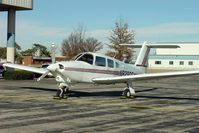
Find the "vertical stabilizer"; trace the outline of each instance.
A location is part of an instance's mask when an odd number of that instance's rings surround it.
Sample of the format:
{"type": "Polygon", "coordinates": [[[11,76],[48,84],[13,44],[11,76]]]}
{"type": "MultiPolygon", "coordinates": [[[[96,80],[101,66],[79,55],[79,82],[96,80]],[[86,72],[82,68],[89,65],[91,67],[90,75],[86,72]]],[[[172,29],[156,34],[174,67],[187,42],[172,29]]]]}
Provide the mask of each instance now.
{"type": "Polygon", "coordinates": [[[119,45],[126,46],[134,48],[141,48],[139,54],[135,63],[135,66],[137,66],[143,69],[148,66],[148,61],[149,53],[151,48],[167,48],[165,49],[172,48],[179,48],[179,45],[174,43],[159,43],[147,44],[146,40],[142,45],[140,44],[121,44],[119,45]]]}
{"type": "Polygon", "coordinates": [[[150,47],[147,46],[147,42],[144,42],[140,50],[139,54],[135,63],[135,66],[146,67],[147,67],[147,64],[149,63],[147,63],[150,50],[150,47]]]}

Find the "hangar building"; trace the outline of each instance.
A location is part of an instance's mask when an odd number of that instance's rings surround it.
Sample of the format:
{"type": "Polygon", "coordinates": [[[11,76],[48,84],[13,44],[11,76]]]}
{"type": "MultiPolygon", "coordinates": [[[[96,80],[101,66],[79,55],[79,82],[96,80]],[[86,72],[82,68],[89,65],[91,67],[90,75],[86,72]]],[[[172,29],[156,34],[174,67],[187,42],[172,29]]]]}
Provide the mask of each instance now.
{"type": "Polygon", "coordinates": [[[7,30],[7,61],[10,62],[14,63],[14,57],[15,53],[14,52],[15,36],[15,27],[16,11],[23,10],[32,10],[33,6],[33,0],[0,0],[0,11],[6,11],[8,12],[8,16],[7,23],[8,23],[7,30]]]}
{"type": "Polygon", "coordinates": [[[182,70],[199,69],[199,42],[180,42],[182,43],[177,43],[180,47],[181,48],[173,49],[156,49],[156,54],[154,55],[149,56],[148,65],[149,69],[167,69],[182,70]]]}

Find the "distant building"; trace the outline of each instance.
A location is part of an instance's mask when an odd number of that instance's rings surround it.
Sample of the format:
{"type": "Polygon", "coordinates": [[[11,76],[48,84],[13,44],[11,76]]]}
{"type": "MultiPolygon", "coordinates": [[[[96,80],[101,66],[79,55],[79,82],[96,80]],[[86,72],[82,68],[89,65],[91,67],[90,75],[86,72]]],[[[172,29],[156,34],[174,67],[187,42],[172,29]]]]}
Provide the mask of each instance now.
{"type": "MultiPolygon", "coordinates": [[[[39,57],[27,56],[23,56],[22,63],[24,65],[38,65],[47,64],[51,64],[52,58],[50,57],[39,57]]],[[[65,61],[66,59],[66,57],[64,56],[59,56],[58,58],[57,56],[55,60],[58,61],[65,61]]]]}
{"type": "Polygon", "coordinates": [[[149,56],[149,58],[148,65],[149,69],[167,69],[182,70],[199,69],[199,42],[186,42],[182,43],[178,43],[180,47],[181,48],[173,49],[156,49],[156,55],[153,55],[149,56]]]}

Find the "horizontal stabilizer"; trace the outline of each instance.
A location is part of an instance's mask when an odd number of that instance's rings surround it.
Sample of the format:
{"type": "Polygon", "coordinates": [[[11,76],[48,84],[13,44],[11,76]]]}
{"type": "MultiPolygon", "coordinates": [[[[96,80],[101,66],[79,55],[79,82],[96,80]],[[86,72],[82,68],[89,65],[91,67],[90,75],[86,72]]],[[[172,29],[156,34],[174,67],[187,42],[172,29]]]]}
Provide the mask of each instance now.
{"type": "MultiPolygon", "coordinates": [[[[177,44],[160,44],[156,43],[152,44],[147,44],[146,42],[146,46],[150,48],[179,48],[181,47],[177,44]]],[[[119,44],[122,46],[127,46],[133,48],[141,48],[142,46],[142,44],[119,44]]]]}

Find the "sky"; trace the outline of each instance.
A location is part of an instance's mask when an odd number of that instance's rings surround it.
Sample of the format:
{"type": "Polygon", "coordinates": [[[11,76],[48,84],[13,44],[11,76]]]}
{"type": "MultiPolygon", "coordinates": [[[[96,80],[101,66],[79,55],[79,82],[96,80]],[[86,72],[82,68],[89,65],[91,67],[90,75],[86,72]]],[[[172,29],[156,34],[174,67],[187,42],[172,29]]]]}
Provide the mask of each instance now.
{"type": "MultiPolygon", "coordinates": [[[[17,11],[16,20],[16,41],[22,48],[24,50],[32,47],[32,44],[37,43],[42,44],[49,48],[54,41],[59,51],[61,47],[61,44],[66,37],[80,25],[84,25],[88,36],[94,37],[104,44],[110,43],[106,37],[109,37],[111,32],[115,25],[115,22],[121,19],[128,23],[130,29],[135,31],[135,39],[136,43],[142,43],[143,41],[154,42],[199,42],[199,7],[198,9],[199,1],[197,0],[33,0],[33,10],[27,11],[17,11]]],[[[6,46],[7,26],[7,12],[0,12],[0,46],[6,46]]]]}

